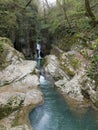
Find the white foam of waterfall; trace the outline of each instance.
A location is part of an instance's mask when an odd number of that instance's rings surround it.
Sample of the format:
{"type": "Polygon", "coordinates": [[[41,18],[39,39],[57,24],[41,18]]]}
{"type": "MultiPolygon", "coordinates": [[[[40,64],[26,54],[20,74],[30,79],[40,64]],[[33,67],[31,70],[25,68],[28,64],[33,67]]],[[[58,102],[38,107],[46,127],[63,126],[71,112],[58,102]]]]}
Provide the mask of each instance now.
{"type": "Polygon", "coordinates": [[[40,56],[41,50],[38,50],[38,59],[42,59],[41,54],[40,56]]]}
{"type": "Polygon", "coordinates": [[[44,76],[42,75],[40,75],[40,84],[44,84],[42,85],[47,84],[47,82],[44,76]]]}
{"type": "Polygon", "coordinates": [[[41,44],[37,43],[37,48],[36,48],[38,52],[36,53],[38,53],[37,56],[38,59],[42,59],[41,54],[41,44]]]}

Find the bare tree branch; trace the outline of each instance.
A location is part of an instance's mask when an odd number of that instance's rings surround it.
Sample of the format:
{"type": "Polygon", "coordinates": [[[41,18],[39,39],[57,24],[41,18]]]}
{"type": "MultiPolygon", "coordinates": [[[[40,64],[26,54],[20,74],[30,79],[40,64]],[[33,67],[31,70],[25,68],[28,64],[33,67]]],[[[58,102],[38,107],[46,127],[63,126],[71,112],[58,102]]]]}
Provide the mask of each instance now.
{"type": "Polygon", "coordinates": [[[32,1],[33,0],[29,0],[25,7],[26,8],[32,1]]]}
{"type": "Polygon", "coordinates": [[[49,10],[50,7],[49,4],[47,0],[45,0],[45,1],[49,10]]]}

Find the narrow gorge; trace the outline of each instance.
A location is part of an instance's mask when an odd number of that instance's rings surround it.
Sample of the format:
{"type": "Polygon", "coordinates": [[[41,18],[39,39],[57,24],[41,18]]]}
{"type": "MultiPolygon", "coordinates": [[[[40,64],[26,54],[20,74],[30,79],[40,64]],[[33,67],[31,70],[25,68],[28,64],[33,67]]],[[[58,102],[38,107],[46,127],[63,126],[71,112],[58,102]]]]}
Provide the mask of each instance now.
{"type": "Polygon", "coordinates": [[[98,0],[86,0],[82,1],[78,0],[14,0],[0,0],[0,130],[98,130],[98,0]]]}

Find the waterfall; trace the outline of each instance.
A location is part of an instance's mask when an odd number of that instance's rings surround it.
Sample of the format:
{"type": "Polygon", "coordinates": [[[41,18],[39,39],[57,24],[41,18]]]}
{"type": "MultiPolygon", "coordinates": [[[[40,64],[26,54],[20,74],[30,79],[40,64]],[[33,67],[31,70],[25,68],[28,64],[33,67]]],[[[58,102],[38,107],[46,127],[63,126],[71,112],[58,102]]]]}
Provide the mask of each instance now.
{"type": "Polygon", "coordinates": [[[41,54],[41,50],[38,50],[38,59],[41,59],[42,58],[40,54],[41,54]]]}
{"type": "Polygon", "coordinates": [[[37,43],[37,48],[36,46],[37,53],[37,57],[38,59],[42,59],[41,54],[41,44],[39,43],[37,43]]]}

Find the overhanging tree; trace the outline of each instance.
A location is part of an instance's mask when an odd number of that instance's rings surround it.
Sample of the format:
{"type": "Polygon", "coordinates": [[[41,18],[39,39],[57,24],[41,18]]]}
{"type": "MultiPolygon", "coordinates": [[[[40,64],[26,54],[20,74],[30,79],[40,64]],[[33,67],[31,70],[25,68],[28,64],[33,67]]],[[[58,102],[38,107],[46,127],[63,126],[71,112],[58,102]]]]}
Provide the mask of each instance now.
{"type": "Polygon", "coordinates": [[[85,0],[85,7],[89,17],[91,18],[93,26],[95,27],[97,25],[96,18],[94,14],[91,9],[89,0],[85,0]]]}

